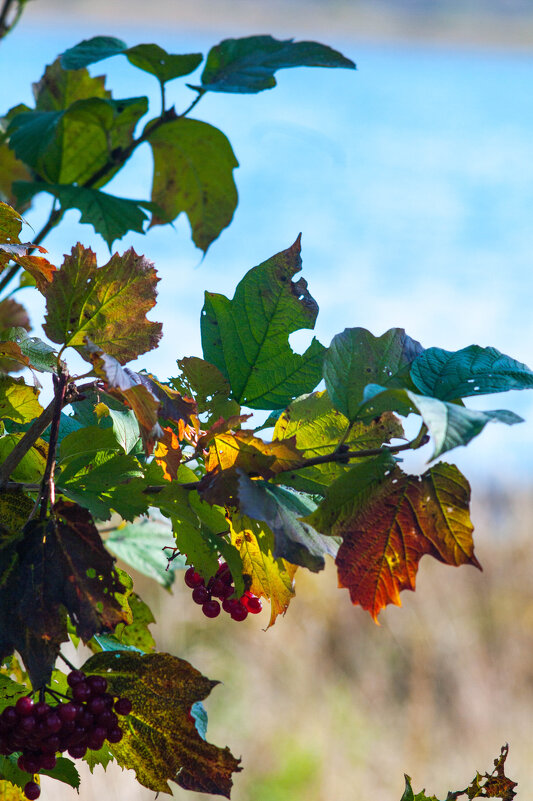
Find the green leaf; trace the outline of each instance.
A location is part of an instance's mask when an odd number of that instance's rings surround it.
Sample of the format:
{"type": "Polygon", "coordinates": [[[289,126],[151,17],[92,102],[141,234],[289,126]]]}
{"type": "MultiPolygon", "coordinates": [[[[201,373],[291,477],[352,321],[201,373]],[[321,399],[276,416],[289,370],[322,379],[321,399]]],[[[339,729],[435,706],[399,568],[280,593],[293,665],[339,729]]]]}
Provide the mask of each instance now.
{"type": "Polygon", "coordinates": [[[52,347],[37,337],[31,337],[23,327],[17,327],[9,330],[9,338],[18,344],[23,355],[29,359],[31,368],[44,372],[56,372],[57,368],[57,353],[52,347]]]}
{"type": "Polygon", "coordinates": [[[91,64],[115,55],[122,53],[127,47],[126,43],[121,40],[114,37],[101,36],[97,36],[88,40],[84,40],[73,47],[68,49],[60,56],[61,62],[61,66],[66,70],[78,70],[91,64]]]}
{"type": "Polygon", "coordinates": [[[93,652],[106,651],[133,651],[141,653],[151,652],[155,650],[155,642],[148,628],[155,620],[149,608],[135,593],[128,597],[127,601],[132,613],[132,622],[128,624],[119,624],[116,628],[114,634],[96,634],[88,644],[93,652]]]}
{"type": "MultiPolygon", "coordinates": [[[[334,408],[326,391],[316,392],[304,397],[296,399],[280,416],[274,428],[273,438],[283,440],[295,436],[297,448],[306,459],[322,456],[333,453],[348,429],[349,423],[348,419],[334,408]]],[[[352,425],[344,445],[351,451],[376,448],[393,438],[403,437],[403,427],[393,415],[386,413],[368,423],[358,422],[352,425]]],[[[331,462],[283,473],[277,481],[305,492],[324,494],[326,487],[351,467],[355,461],[349,463],[331,462]]]]}
{"type": "Polygon", "coordinates": [[[80,776],[72,760],[62,757],[58,757],[55,768],[52,770],[41,770],[40,773],[67,784],[75,789],[78,789],[80,785],[80,776]]]}
{"type": "Polygon", "coordinates": [[[206,123],[187,118],[182,118],[165,123],[152,132],[146,131],[153,152],[154,172],[151,200],[162,210],[152,216],[151,226],[172,222],[182,212],[186,212],[192,229],[192,237],[196,246],[205,252],[222,231],[231,222],[238,198],[232,171],[239,166],[228,139],[220,130],[206,123]]]}
{"type": "Polygon", "coordinates": [[[42,111],[52,111],[65,110],[73,103],[79,100],[96,98],[110,98],[111,94],[105,88],[105,78],[101,76],[92,78],[86,69],[73,71],[67,71],[63,69],[58,57],[51,65],[47,66],[43,75],[39,82],[33,85],[33,89],[37,110],[42,111]]]}
{"type": "Polygon", "coordinates": [[[18,490],[0,490],[0,537],[11,536],[17,536],[29,518],[34,506],[34,502],[31,497],[18,490]]]}
{"type": "Polygon", "coordinates": [[[355,68],[355,64],[336,50],[316,42],[295,42],[291,39],[287,40],[277,40],[270,36],[252,36],[236,39],[226,39],[210,50],[202,76],[202,89],[211,91],[239,93],[254,93],[274,87],[277,83],[273,75],[278,69],[303,66],[355,68]]]}
{"type": "Polygon", "coordinates": [[[137,781],[155,792],[170,792],[168,780],[177,781],[179,785],[188,789],[222,795],[229,798],[232,782],[231,774],[239,769],[239,763],[227,749],[221,749],[203,740],[190,713],[192,705],[206,698],[216,683],[205,678],[188,663],[169,654],[161,653],[143,655],[130,652],[98,653],[87,661],[82,669],[88,673],[104,675],[112,693],[127,696],[132,702],[132,712],[123,722],[124,737],[120,742],[109,747],[121,767],[135,770],[137,781]]]}
{"type": "Polygon", "coordinates": [[[318,306],[307,290],[307,282],[302,278],[293,283],[292,277],[301,270],[300,241],[299,236],[293,246],[250,270],[239,283],[232,301],[222,295],[207,292],[201,319],[202,343],[204,358],[216,366],[229,381],[234,399],[239,403],[255,409],[285,408],[293,398],[313,390],[321,377],[324,348],[315,338],[302,356],[294,353],[288,341],[291,333],[304,328],[314,328],[318,306]]]}
{"type": "Polygon", "coordinates": [[[170,587],[174,580],[174,571],[184,566],[186,560],[178,558],[171,562],[167,561],[172,551],[163,549],[168,546],[172,547],[174,538],[172,532],[168,524],[152,520],[145,519],[138,522],[123,526],[114,530],[106,539],[106,547],[118,557],[139,572],[152,578],[166,588],[170,587]]]}
{"type": "Polygon", "coordinates": [[[8,756],[0,755],[0,780],[7,781],[19,788],[23,788],[29,779],[29,774],[19,768],[17,764],[18,755],[13,754],[8,756]]]}
{"type": "Polygon", "coordinates": [[[82,68],[99,61],[120,54],[126,55],[131,64],[156,76],[161,83],[189,74],[197,68],[203,59],[202,54],[173,55],[169,54],[162,48],[154,44],[142,44],[129,48],[122,40],[112,37],[98,36],[81,42],[63,53],[61,57],[61,63],[64,69],[70,70],[82,68]]]}
{"type": "MultiPolygon", "coordinates": [[[[45,441],[39,438],[25,455],[11,474],[11,480],[31,484],[40,482],[44,473],[48,451],[47,444],[45,441]]],[[[0,464],[14,448],[22,438],[23,434],[17,433],[0,436],[0,464]]]]}
{"type": "Polygon", "coordinates": [[[77,186],[41,183],[29,184],[24,186],[21,182],[16,182],[15,188],[20,198],[25,198],[43,191],[47,192],[58,198],[62,210],[76,209],[80,211],[80,222],[92,225],[96,233],[100,234],[110,249],[114,241],[120,239],[131,230],[144,234],[144,224],[149,217],[142,209],[154,210],[154,204],[148,201],[119,198],[96,189],[77,186]]]}
{"type": "Polygon", "coordinates": [[[125,620],[125,615],[114,595],[124,590],[118,579],[112,558],[105,550],[91,517],[84,508],[60,500],[53,506],[52,517],[42,520],[33,520],[25,526],[24,533],[8,541],[0,550],[0,660],[17,649],[28,671],[33,687],[40,687],[48,682],[62,642],[67,640],[66,612],[75,621],[77,633],[85,642],[97,632],[114,629],[118,623],[125,620]]]}
{"type": "Polygon", "coordinates": [[[109,416],[112,421],[113,432],[118,442],[127,455],[136,448],[141,440],[140,435],[139,426],[133,410],[121,411],[109,409],[109,416]]]}
{"type": "Polygon", "coordinates": [[[131,249],[121,256],[115,253],[106,265],[98,268],[95,253],[78,244],[66,258],[62,266],[54,275],[54,279],[47,293],[47,313],[44,328],[46,335],[54,342],[77,349],[86,359],[86,338],[115,358],[122,364],[155,347],[161,335],[161,324],[146,320],[146,314],[155,304],[157,278],[153,264],[131,249]]]}
{"type": "Polygon", "coordinates": [[[158,45],[154,44],[142,44],[126,49],[125,54],[132,65],[146,72],[153,74],[162,84],[170,80],[190,74],[199,66],[203,59],[203,55],[199,53],[180,55],[170,54],[158,45]]]}
{"type": "Polygon", "coordinates": [[[315,506],[294,493],[263,481],[250,479],[243,472],[239,476],[239,509],[250,518],[261,520],[266,523],[273,532],[275,540],[274,557],[284,559],[293,564],[303,566],[315,572],[323,569],[325,565],[324,555],[335,557],[338,550],[338,543],[332,538],[318,533],[308,523],[302,522],[301,518],[309,516],[314,510],[315,506]]]}
{"type": "Polygon", "coordinates": [[[18,379],[5,375],[0,375],[0,418],[7,418],[19,423],[26,423],[38,417],[44,410],[38,400],[39,391],[34,387],[27,385],[23,378],[18,379]]]}
{"type": "Polygon", "coordinates": [[[21,211],[25,211],[29,204],[19,205],[16,196],[13,191],[12,186],[14,181],[24,181],[31,180],[31,174],[25,164],[17,158],[6,142],[0,142],[0,200],[11,205],[18,205],[21,211]]]}
{"type": "Polygon", "coordinates": [[[105,770],[110,762],[114,762],[114,757],[110,749],[109,745],[106,741],[100,750],[95,751],[88,749],[86,754],[83,758],[88,765],[91,773],[93,773],[95,766],[101,765],[105,770]]]}
{"type": "Polygon", "coordinates": [[[71,460],[83,457],[82,462],[87,469],[92,457],[96,455],[99,451],[112,451],[119,452],[120,446],[111,428],[99,428],[95,426],[88,427],[78,428],[65,436],[61,442],[59,452],[59,465],[63,471],[65,467],[71,460]]]}
{"type": "Polygon", "coordinates": [[[7,243],[19,243],[19,235],[22,227],[23,219],[20,214],[11,206],[1,201],[0,206],[0,241],[7,243]]]}
{"type": "Polygon", "coordinates": [[[533,372],[526,365],[515,360],[492,347],[483,348],[475,344],[455,352],[451,352],[438,348],[429,348],[414,361],[411,368],[411,377],[416,387],[422,394],[431,396],[447,401],[469,396],[533,388],[533,372]]]}
{"type": "Polygon", "coordinates": [[[411,363],[423,350],[421,344],[407,336],[404,329],[392,328],[380,337],[375,337],[364,328],[350,328],[335,336],[324,358],[324,378],[328,392],[335,407],[351,422],[357,418],[364,396],[364,387],[369,384],[377,384],[388,387],[412,387],[408,374],[408,368],[411,363]]]}
{"type": "Polygon", "coordinates": [[[18,699],[20,697],[28,694],[28,687],[25,686],[14,681],[6,675],[0,673],[0,712],[2,712],[6,707],[14,705],[18,699]]]}

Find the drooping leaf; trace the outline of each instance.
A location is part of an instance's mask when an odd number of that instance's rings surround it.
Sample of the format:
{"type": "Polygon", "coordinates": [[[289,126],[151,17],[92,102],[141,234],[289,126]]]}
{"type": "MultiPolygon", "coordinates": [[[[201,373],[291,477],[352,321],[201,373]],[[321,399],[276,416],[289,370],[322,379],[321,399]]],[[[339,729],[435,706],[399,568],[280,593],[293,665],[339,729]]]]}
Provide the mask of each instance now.
{"type": "Polygon", "coordinates": [[[28,364],[32,369],[44,372],[55,372],[57,369],[57,353],[52,347],[39,338],[29,336],[24,327],[15,327],[9,333],[10,339],[17,344],[24,357],[28,359],[28,364]]]}
{"type": "Polygon", "coordinates": [[[0,551],[0,659],[16,650],[20,653],[34,687],[40,687],[48,681],[59,651],[60,644],[67,639],[65,610],[75,622],[78,635],[86,642],[98,631],[111,630],[124,619],[124,614],[115,597],[123,589],[117,577],[112,558],[104,549],[100,537],[88,512],[75,504],[59,501],[53,508],[52,516],[43,520],[32,520],[25,528],[23,533],[5,543],[0,551]]]}
{"type": "Polygon", "coordinates": [[[222,295],[207,292],[201,319],[202,345],[204,358],[216,366],[229,381],[234,399],[239,403],[255,409],[284,408],[296,397],[313,390],[321,378],[324,347],[315,339],[302,355],[294,353],[288,340],[290,334],[301,329],[314,327],[319,307],[309,293],[304,279],[293,282],[292,277],[301,270],[300,241],[299,236],[293,246],[250,270],[239,283],[232,301],[222,295]]]}
{"type": "Polygon", "coordinates": [[[254,93],[274,87],[277,83],[273,75],[278,69],[303,66],[355,68],[355,64],[336,50],[315,42],[295,42],[291,39],[287,40],[277,40],[270,36],[252,36],[235,39],[226,39],[210,50],[202,76],[202,86],[204,90],[237,93],[254,93]]]}
{"type": "Polygon", "coordinates": [[[407,336],[404,329],[392,328],[380,337],[375,337],[364,328],[350,328],[335,336],[324,358],[324,378],[329,395],[335,407],[351,422],[357,418],[364,399],[364,387],[369,384],[377,384],[387,387],[400,387],[413,388],[409,379],[409,366],[423,350],[421,344],[407,336]]]}
{"type": "Polygon", "coordinates": [[[168,419],[177,424],[180,430],[180,440],[188,427],[195,429],[199,426],[197,418],[197,406],[195,401],[190,398],[184,397],[178,392],[166,384],[160,383],[152,374],[143,373],[138,374],[141,381],[153,394],[160,402],[160,417],[168,419]]]}
{"type": "Polygon", "coordinates": [[[263,521],[273,531],[275,544],[273,556],[277,558],[282,558],[294,564],[306,567],[315,572],[323,569],[325,565],[324,555],[337,556],[338,542],[332,537],[323,535],[314,530],[308,523],[302,521],[302,517],[308,517],[314,510],[315,506],[303,498],[278,486],[262,481],[251,481],[244,473],[240,473],[238,490],[240,511],[249,517],[263,521]]]}
{"type": "Polygon", "coordinates": [[[222,231],[231,222],[237,203],[237,192],[233,178],[233,170],[239,166],[228,139],[220,130],[204,122],[183,117],[161,125],[148,135],[154,158],[154,173],[151,199],[162,211],[153,215],[151,226],[172,222],[181,212],[186,212],[191,226],[194,244],[205,252],[222,231]]]}
{"type": "Polygon", "coordinates": [[[99,61],[120,54],[125,54],[131,64],[154,75],[163,83],[174,78],[189,74],[199,66],[203,58],[201,54],[173,55],[168,53],[162,48],[154,44],[143,44],[128,48],[127,44],[121,40],[113,37],[99,36],[84,41],[65,51],[61,56],[61,63],[64,69],[72,70],[82,68],[99,61]]]}
{"type": "MultiPolygon", "coordinates": [[[[316,392],[294,401],[279,417],[274,428],[274,438],[283,440],[296,436],[296,446],[306,460],[333,453],[348,429],[349,423],[348,419],[333,407],[327,392],[316,392]]],[[[352,426],[345,442],[346,448],[351,451],[374,449],[393,438],[403,437],[403,429],[398,419],[388,412],[367,423],[358,422],[352,426]]],[[[306,492],[323,494],[327,486],[354,464],[352,459],[349,463],[329,462],[285,473],[280,478],[282,483],[306,492]]]]}
{"type": "Polygon", "coordinates": [[[85,341],[87,337],[98,347],[122,363],[156,347],[161,335],[161,324],[149,321],[145,315],[155,304],[157,278],[153,264],[131,249],[121,256],[114,254],[106,265],[98,268],[94,252],[78,244],[66,258],[62,266],[57,272],[47,294],[47,313],[44,331],[51,340],[66,347],[73,347],[85,356],[85,341]]]}
{"type": "Polygon", "coordinates": [[[266,598],[271,603],[271,612],[269,626],[274,624],[279,614],[285,614],[290,602],[295,595],[294,584],[294,576],[298,567],[274,555],[275,545],[274,536],[268,527],[239,513],[234,513],[231,517],[231,535],[232,543],[239,549],[244,573],[251,577],[250,591],[257,596],[266,598]]]}
{"type": "Polygon", "coordinates": [[[34,387],[27,385],[23,378],[17,379],[13,377],[5,375],[0,375],[0,418],[2,417],[10,419],[20,423],[25,423],[30,421],[39,416],[44,411],[38,400],[39,391],[34,387]]]}
{"type": "Polygon", "coordinates": [[[187,662],[165,653],[143,655],[130,652],[97,653],[82,666],[87,673],[104,675],[113,693],[129,697],[134,709],[124,722],[124,736],[120,743],[109,746],[120,766],[135,770],[138,782],[154,791],[170,793],[169,780],[177,781],[179,785],[188,789],[222,795],[229,798],[232,782],[232,773],[239,770],[239,761],[235,759],[227,748],[221,749],[206,742],[199,734],[190,713],[193,704],[206,698],[216,683],[205,678],[187,662]]]}
{"type": "Polygon", "coordinates": [[[483,348],[475,344],[455,352],[451,352],[438,348],[429,348],[414,361],[411,367],[411,377],[417,389],[423,394],[447,401],[469,396],[507,391],[533,388],[533,372],[526,365],[515,360],[492,347],[483,348]]]}
{"type": "Polygon", "coordinates": [[[336,560],[340,585],[349,589],[352,602],[369,611],[375,620],[380,610],[390,603],[401,604],[399,594],[404,589],[414,590],[419,560],[426,553],[445,563],[452,565],[470,564],[480,567],[474,553],[469,512],[470,488],[466,480],[455,466],[439,463],[421,476],[405,475],[394,463],[388,453],[354,467],[331,486],[324,502],[307,520],[319,530],[343,538],[336,560]]]}
{"type": "MultiPolygon", "coordinates": [[[[20,461],[17,466],[11,474],[11,480],[23,483],[33,484],[38,482],[42,479],[45,469],[48,451],[48,445],[43,439],[39,438],[33,445],[20,461]]],[[[23,434],[17,433],[11,433],[0,437],[0,464],[5,460],[8,455],[15,447],[23,436],[23,434]]]]}
{"type": "Polygon", "coordinates": [[[106,539],[106,547],[118,557],[139,572],[153,578],[166,588],[170,587],[174,580],[174,570],[184,567],[184,560],[178,558],[169,563],[168,558],[171,551],[163,549],[173,545],[174,539],[172,531],[168,524],[153,520],[145,519],[138,522],[121,526],[112,531],[106,539]]]}

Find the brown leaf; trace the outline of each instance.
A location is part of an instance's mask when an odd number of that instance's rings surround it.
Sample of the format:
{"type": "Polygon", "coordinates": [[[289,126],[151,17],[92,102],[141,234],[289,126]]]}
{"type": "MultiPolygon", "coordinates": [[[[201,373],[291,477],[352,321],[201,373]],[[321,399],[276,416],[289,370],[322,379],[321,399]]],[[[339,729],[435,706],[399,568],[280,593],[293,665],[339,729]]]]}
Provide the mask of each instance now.
{"type": "Polygon", "coordinates": [[[154,451],[154,460],[162,467],[165,479],[169,481],[177,480],[177,472],[182,458],[182,454],[178,438],[171,428],[163,428],[163,436],[159,441],[154,451]]]}

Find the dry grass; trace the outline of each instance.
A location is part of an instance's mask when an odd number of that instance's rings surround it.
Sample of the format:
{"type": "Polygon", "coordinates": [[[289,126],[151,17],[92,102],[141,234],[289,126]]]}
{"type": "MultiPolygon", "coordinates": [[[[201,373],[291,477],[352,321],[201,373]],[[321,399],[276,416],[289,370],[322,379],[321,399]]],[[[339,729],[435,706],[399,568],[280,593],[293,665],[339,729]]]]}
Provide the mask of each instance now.
{"type": "MultiPolygon", "coordinates": [[[[143,580],[138,581],[158,620],[156,632],[159,647],[191,661],[208,676],[223,681],[208,700],[209,739],[243,757],[243,772],[236,777],[233,801],[399,801],[403,791],[403,772],[411,774],[416,792],[423,787],[443,799],[448,790],[467,786],[476,769],[488,770],[504,741],[511,744],[508,775],[519,782],[519,799],[533,796],[533,771],[530,766],[533,737],[533,590],[531,580],[533,557],[530,534],[533,505],[529,492],[520,495],[490,494],[479,498],[474,514],[477,525],[477,550],[485,572],[471,568],[451,569],[426,558],[421,564],[417,594],[403,593],[403,609],[388,608],[379,628],[359,609],[350,606],[346,592],[337,590],[333,565],[320,577],[300,571],[297,596],[286,617],[265,634],[256,618],[239,625],[226,618],[207,622],[179,578],[172,596],[143,580]]],[[[81,801],[146,801],[154,796],[119,770],[97,771],[82,783],[81,801]]],[[[45,780],[44,798],[62,801],[75,795],[68,789],[61,793],[45,780]]],[[[207,798],[175,788],[177,799],[207,798]]]]}

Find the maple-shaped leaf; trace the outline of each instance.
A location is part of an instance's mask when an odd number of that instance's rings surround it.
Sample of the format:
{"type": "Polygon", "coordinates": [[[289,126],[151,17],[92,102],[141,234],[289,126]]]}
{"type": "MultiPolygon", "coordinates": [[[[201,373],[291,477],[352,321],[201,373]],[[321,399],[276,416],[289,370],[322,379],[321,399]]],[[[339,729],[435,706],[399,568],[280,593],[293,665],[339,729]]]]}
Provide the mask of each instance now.
{"type": "Polygon", "coordinates": [[[121,366],[117,360],[105,353],[88,341],[86,351],[97,375],[105,381],[109,393],[131,407],[136,416],[147,455],[152,453],[155,441],[162,436],[162,430],[158,422],[158,416],[161,404],[152,391],[146,385],[139,374],[121,366]]]}
{"type": "Polygon", "coordinates": [[[303,497],[275,485],[262,481],[251,481],[242,471],[238,477],[238,497],[240,510],[249,517],[263,521],[274,533],[274,556],[283,558],[293,564],[303,566],[315,572],[323,569],[325,565],[324,557],[326,554],[333,557],[337,555],[338,543],[334,537],[324,535],[314,530],[312,526],[302,520],[313,512],[315,506],[303,497]]]}
{"type": "Polygon", "coordinates": [[[157,278],[153,264],[131,249],[121,256],[114,254],[106,265],[98,268],[94,252],[78,244],[66,258],[60,269],[55,273],[53,281],[46,294],[47,308],[46,322],[43,327],[50,340],[66,347],[73,347],[85,357],[85,338],[89,338],[92,342],[122,364],[156,347],[161,335],[161,324],[146,320],[146,314],[155,304],[157,278]]]}
{"type": "Polygon", "coordinates": [[[349,328],[334,337],[324,359],[324,378],[329,395],[335,407],[351,422],[358,418],[364,401],[364,389],[367,384],[377,384],[387,387],[397,387],[414,388],[409,375],[409,368],[414,359],[422,353],[423,349],[420,343],[408,336],[403,329],[392,328],[380,337],[376,337],[364,328],[349,328]]]}
{"type": "Polygon", "coordinates": [[[486,773],[483,776],[478,773],[466,791],[466,795],[470,799],[481,797],[492,798],[498,798],[504,801],[512,801],[516,795],[515,788],[517,783],[505,776],[505,764],[509,749],[507,744],[502,746],[500,756],[494,760],[494,769],[490,774],[486,773]]]}
{"type": "MultiPolygon", "coordinates": [[[[349,422],[345,416],[334,408],[326,391],[314,393],[294,401],[279,417],[274,428],[274,438],[281,440],[296,438],[296,446],[306,459],[324,456],[333,453],[348,430],[349,422]]],[[[365,423],[359,421],[352,425],[344,442],[350,452],[377,448],[394,438],[402,438],[404,431],[399,421],[392,413],[385,413],[365,423]]],[[[283,483],[305,492],[324,494],[325,488],[357,461],[352,459],[349,463],[331,462],[307,467],[283,474],[279,480],[283,483]]]]}
{"type": "Polygon", "coordinates": [[[167,653],[141,654],[129,652],[95,654],[83,666],[84,672],[105,676],[112,694],[128,696],[132,704],[132,711],[122,724],[124,735],[120,743],[110,745],[110,749],[121,767],[135,770],[137,780],[144,786],[156,792],[172,793],[168,781],[174,781],[187,789],[230,797],[232,774],[240,769],[239,762],[227,748],[222,749],[209,743],[200,736],[190,713],[192,705],[206,698],[217,683],[206,678],[188,663],[167,653]]]}
{"type": "Polygon", "coordinates": [[[57,501],[48,519],[30,521],[19,536],[4,542],[0,552],[0,659],[16,650],[20,652],[34,688],[38,688],[48,682],[61,645],[67,639],[66,612],[75,624],[78,635],[86,642],[98,631],[111,630],[126,617],[115,595],[123,590],[113,564],[113,559],[105,549],[90,514],[78,505],[63,501],[57,501]]]}
{"type": "Polygon", "coordinates": [[[269,627],[274,624],[278,615],[285,613],[295,593],[294,586],[294,577],[298,567],[274,555],[275,547],[274,535],[268,527],[260,522],[239,513],[232,513],[230,522],[232,543],[239,551],[242,562],[242,571],[251,577],[250,591],[256,596],[266,598],[271,604],[269,627]]]}
{"type": "Polygon", "coordinates": [[[301,270],[300,241],[299,236],[294,244],[248,272],[238,285],[232,301],[220,294],[206,292],[201,319],[202,346],[205,359],[218,367],[230,384],[233,398],[239,403],[255,409],[283,409],[296,397],[313,390],[321,378],[324,347],[314,338],[304,354],[294,353],[289,343],[289,335],[298,330],[314,327],[319,308],[307,289],[307,282],[302,278],[292,282],[293,276],[301,270]]]}
{"type": "Polygon", "coordinates": [[[369,611],[375,620],[380,610],[390,603],[401,605],[399,594],[404,589],[414,590],[419,561],[425,553],[449,565],[471,564],[480,567],[474,552],[472,537],[473,528],[469,516],[470,486],[455,466],[439,463],[421,476],[405,475],[387,453],[353,467],[329,487],[324,503],[306,520],[320,531],[338,536],[343,540],[336,559],[340,585],[349,589],[352,602],[369,611]]]}
{"type": "Polygon", "coordinates": [[[154,173],[151,198],[161,211],[153,214],[151,226],[172,222],[181,212],[186,212],[191,226],[194,244],[205,252],[226,226],[230,225],[237,203],[237,191],[233,178],[233,170],[239,166],[228,139],[219,129],[204,122],[187,118],[180,118],[162,124],[150,132],[149,128],[145,129],[146,136],[152,148],[154,161],[154,173]]]}

